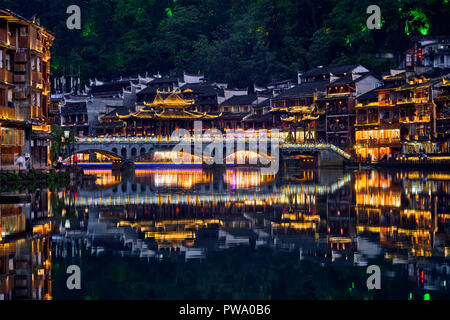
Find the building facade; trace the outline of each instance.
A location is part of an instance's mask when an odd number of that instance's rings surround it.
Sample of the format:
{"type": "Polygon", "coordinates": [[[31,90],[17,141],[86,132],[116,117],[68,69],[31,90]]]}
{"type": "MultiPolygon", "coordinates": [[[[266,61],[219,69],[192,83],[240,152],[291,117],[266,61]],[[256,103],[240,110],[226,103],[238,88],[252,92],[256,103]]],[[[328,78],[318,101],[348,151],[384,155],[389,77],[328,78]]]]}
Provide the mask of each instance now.
{"type": "Polygon", "coordinates": [[[35,21],[28,20],[8,10],[0,10],[0,94],[1,158],[0,167],[4,170],[15,169],[19,163],[22,168],[48,168],[50,162],[49,158],[50,136],[50,127],[47,121],[50,102],[50,50],[54,36],[35,21]],[[16,162],[22,157],[25,161],[16,162]]]}

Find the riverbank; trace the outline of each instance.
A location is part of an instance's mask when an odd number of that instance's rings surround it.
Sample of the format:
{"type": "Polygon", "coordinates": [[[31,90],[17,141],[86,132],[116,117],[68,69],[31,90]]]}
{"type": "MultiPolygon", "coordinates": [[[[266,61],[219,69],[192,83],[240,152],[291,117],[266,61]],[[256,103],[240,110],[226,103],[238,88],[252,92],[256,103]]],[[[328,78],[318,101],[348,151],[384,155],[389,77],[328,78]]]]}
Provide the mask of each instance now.
{"type": "Polygon", "coordinates": [[[66,170],[54,170],[54,169],[47,172],[41,171],[18,172],[0,173],[0,193],[11,192],[19,190],[34,190],[40,187],[46,187],[50,188],[57,187],[65,187],[70,185],[71,179],[71,173],[66,170]]]}

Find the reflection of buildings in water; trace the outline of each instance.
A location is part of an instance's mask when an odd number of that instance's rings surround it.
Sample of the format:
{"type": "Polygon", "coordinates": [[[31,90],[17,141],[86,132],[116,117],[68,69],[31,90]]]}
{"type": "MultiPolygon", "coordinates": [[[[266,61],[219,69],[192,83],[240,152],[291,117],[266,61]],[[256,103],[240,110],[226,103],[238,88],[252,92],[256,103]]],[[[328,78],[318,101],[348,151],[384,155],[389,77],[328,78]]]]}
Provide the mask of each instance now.
{"type": "Polygon", "coordinates": [[[153,190],[148,188],[148,182],[124,181],[116,189],[100,191],[80,191],[80,197],[74,201],[76,207],[97,214],[90,215],[88,235],[117,234],[122,243],[121,252],[143,257],[158,256],[161,252],[168,255],[181,253],[187,258],[202,258],[207,250],[219,250],[237,245],[260,246],[270,246],[290,250],[299,249],[303,258],[309,258],[326,263],[340,263],[366,265],[369,259],[380,257],[406,265],[414,264],[414,270],[427,269],[416,262],[426,258],[434,267],[433,257],[449,257],[449,243],[448,184],[450,179],[435,173],[361,171],[345,175],[329,184],[321,185],[318,177],[314,175],[302,182],[277,178],[264,182],[263,177],[241,171],[227,170],[224,175],[212,174],[210,182],[196,184],[195,178],[190,180],[197,189],[180,192],[164,191],[164,186],[175,181],[162,179],[160,186],[153,190]]]}
{"type": "Polygon", "coordinates": [[[89,175],[96,176],[96,178],[94,182],[95,186],[100,187],[108,188],[116,185],[120,183],[121,183],[122,179],[121,175],[118,173],[114,171],[107,169],[84,169],[84,173],[85,175],[89,175]]]}
{"type": "MultiPolygon", "coordinates": [[[[208,202],[238,203],[243,202],[265,203],[269,205],[278,204],[282,205],[291,204],[292,201],[301,203],[305,199],[304,194],[315,195],[321,195],[335,192],[351,181],[351,175],[347,174],[337,181],[323,185],[315,183],[296,183],[292,182],[282,183],[273,176],[263,176],[260,171],[252,171],[238,169],[228,171],[223,175],[193,170],[174,170],[160,171],[156,170],[149,177],[145,174],[140,178],[138,174],[135,180],[124,180],[121,184],[106,190],[99,188],[95,190],[79,190],[80,197],[74,200],[77,206],[112,206],[133,204],[134,205],[157,204],[183,204],[198,205],[208,202]],[[165,190],[164,185],[172,185],[181,186],[196,185],[195,191],[188,188],[179,193],[175,193],[171,190],[165,190]],[[155,184],[155,172],[158,173],[158,188],[155,184]],[[253,190],[250,186],[258,186],[258,190],[253,190]],[[233,188],[233,178],[235,183],[233,188]]],[[[65,203],[69,205],[69,199],[65,198],[65,203]]]]}
{"type": "MultiPolygon", "coordinates": [[[[401,264],[405,266],[411,279],[417,282],[418,286],[432,290],[446,285],[442,280],[450,274],[436,259],[449,256],[449,230],[445,228],[447,221],[444,212],[448,211],[448,175],[435,173],[417,172],[396,172],[392,174],[385,172],[373,172],[360,172],[355,175],[356,204],[355,209],[357,228],[359,239],[366,244],[366,239],[372,239],[374,246],[366,245],[360,246],[360,258],[364,259],[364,255],[369,256],[374,253],[383,254],[385,259],[391,260],[393,264],[401,264]],[[442,268],[441,276],[437,275],[442,268]]],[[[448,269],[448,262],[443,263],[448,269]]]]}
{"type": "MultiPolygon", "coordinates": [[[[447,194],[441,191],[448,189],[448,181],[435,179],[444,177],[436,173],[398,172],[393,174],[373,171],[357,173],[355,178],[356,204],[355,208],[357,219],[357,229],[360,234],[378,234],[380,244],[396,249],[414,256],[429,257],[433,255],[445,256],[446,244],[440,248],[436,246],[439,235],[435,237],[439,231],[439,209],[437,193],[447,199],[447,194]]],[[[441,229],[444,234],[448,233],[441,229]]]]}
{"type": "MultiPolygon", "coordinates": [[[[184,252],[186,256],[202,256],[205,249],[212,250],[222,249],[241,244],[256,246],[267,245],[282,247],[289,247],[292,239],[299,236],[316,241],[319,235],[320,211],[316,206],[316,202],[322,202],[328,193],[335,192],[350,182],[351,176],[345,175],[327,185],[320,185],[312,171],[303,175],[304,179],[298,182],[280,182],[273,176],[263,176],[259,171],[238,168],[226,170],[223,175],[216,173],[206,177],[206,182],[194,190],[177,193],[165,191],[163,186],[181,182],[175,173],[191,177],[190,181],[196,184],[196,178],[192,179],[193,175],[206,174],[201,170],[154,170],[152,176],[145,173],[142,177],[154,179],[156,174],[167,173],[171,178],[164,178],[154,191],[146,187],[153,182],[141,178],[136,170],[136,179],[129,181],[124,180],[121,185],[108,191],[90,192],[79,191],[80,197],[74,200],[76,207],[90,212],[88,234],[110,234],[116,225],[116,232],[132,253],[141,256],[154,256],[156,252],[167,251],[184,252]],[[106,229],[99,224],[107,224],[106,229]],[[317,196],[323,198],[318,201],[317,196]],[[97,214],[92,215],[95,210],[97,214]]],[[[324,219],[321,228],[326,231],[326,219],[324,219]]],[[[70,199],[65,199],[67,205],[70,199]]]]}
{"type": "Polygon", "coordinates": [[[227,185],[231,186],[232,189],[239,189],[256,187],[270,183],[274,181],[277,175],[271,174],[272,175],[266,174],[262,174],[261,170],[249,170],[231,169],[227,169],[224,176],[224,180],[227,185]]]}
{"type": "Polygon", "coordinates": [[[141,169],[139,170],[135,170],[135,179],[136,183],[147,185],[157,188],[173,188],[190,189],[200,184],[212,183],[212,172],[206,172],[201,169],[147,169],[145,170],[141,169]]]}
{"type": "Polygon", "coordinates": [[[38,191],[31,195],[31,204],[0,204],[1,235],[0,248],[0,299],[4,300],[17,299],[51,299],[51,235],[52,223],[50,219],[48,196],[48,191],[38,191]]]}

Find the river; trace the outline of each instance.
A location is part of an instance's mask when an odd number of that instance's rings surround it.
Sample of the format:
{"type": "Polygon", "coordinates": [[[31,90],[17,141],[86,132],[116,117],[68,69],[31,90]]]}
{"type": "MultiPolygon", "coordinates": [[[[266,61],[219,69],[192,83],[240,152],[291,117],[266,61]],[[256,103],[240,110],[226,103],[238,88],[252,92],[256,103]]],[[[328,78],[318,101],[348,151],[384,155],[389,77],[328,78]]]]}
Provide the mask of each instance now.
{"type": "Polygon", "coordinates": [[[16,192],[1,203],[0,299],[362,299],[449,299],[450,251],[449,172],[384,170],[301,170],[294,164],[285,161],[277,175],[264,175],[257,169],[231,167],[211,170],[196,168],[154,168],[114,172],[110,170],[85,170],[85,174],[96,176],[74,186],[57,190],[42,189],[16,192]],[[367,267],[373,265],[380,267],[380,289],[367,290],[367,267]],[[67,268],[72,265],[79,266],[81,289],[69,290],[67,268]]]}

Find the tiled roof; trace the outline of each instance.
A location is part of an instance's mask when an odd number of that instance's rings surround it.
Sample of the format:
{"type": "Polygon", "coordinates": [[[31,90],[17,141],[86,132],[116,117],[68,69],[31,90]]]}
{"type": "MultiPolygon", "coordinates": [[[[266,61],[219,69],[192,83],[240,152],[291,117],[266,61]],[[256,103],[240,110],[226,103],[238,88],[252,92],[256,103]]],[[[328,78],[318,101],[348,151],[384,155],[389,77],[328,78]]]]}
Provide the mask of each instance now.
{"type": "Polygon", "coordinates": [[[288,98],[292,98],[306,96],[312,96],[314,92],[319,91],[325,92],[326,91],[326,87],[329,83],[329,81],[327,80],[319,80],[321,81],[307,82],[303,83],[285,91],[281,94],[272,99],[275,100],[280,100],[288,98]]]}
{"type": "Polygon", "coordinates": [[[358,67],[358,64],[348,64],[350,65],[330,66],[326,66],[319,68],[314,68],[304,73],[301,77],[308,77],[319,76],[325,74],[333,73],[334,74],[340,74],[347,73],[358,67]]]}
{"type": "Polygon", "coordinates": [[[221,103],[221,106],[232,106],[237,105],[235,106],[244,105],[251,105],[256,99],[257,101],[257,96],[253,94],[251,95],[235,95],[221,103]]]}

